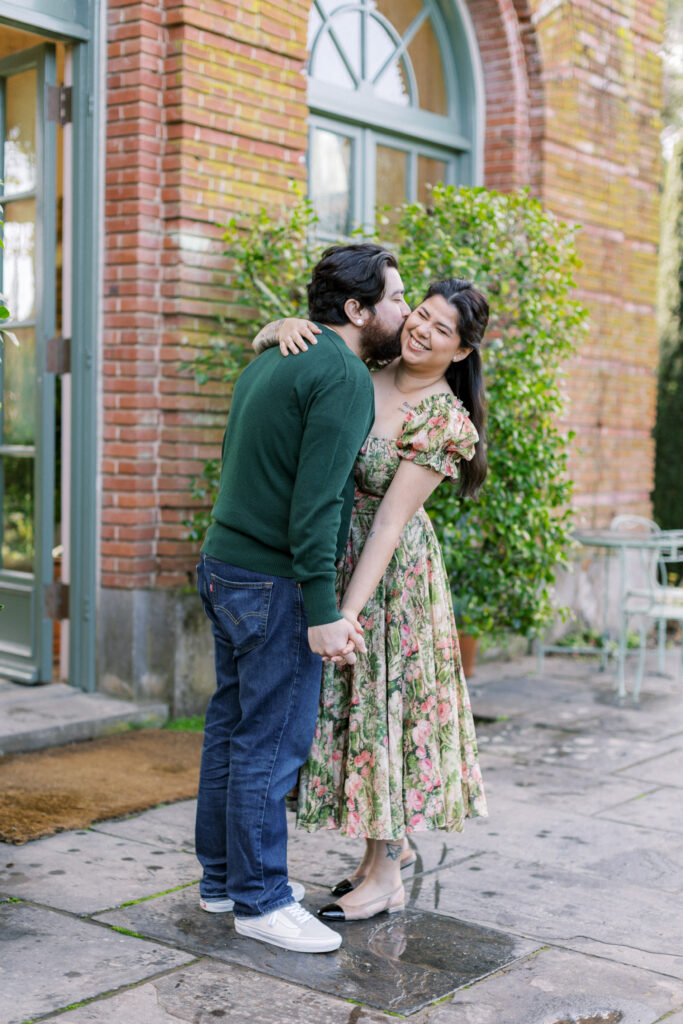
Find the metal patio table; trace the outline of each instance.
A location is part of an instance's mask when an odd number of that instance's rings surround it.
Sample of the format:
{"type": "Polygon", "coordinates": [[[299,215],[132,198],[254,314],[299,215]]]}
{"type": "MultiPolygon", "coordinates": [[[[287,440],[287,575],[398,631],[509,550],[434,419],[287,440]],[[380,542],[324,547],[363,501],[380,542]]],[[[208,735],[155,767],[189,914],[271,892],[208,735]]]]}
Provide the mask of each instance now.
{"type": "MultiPolygon", "coordinates": [[[[663,530],[653,533],[646,533],[634,530],[611,530],[607,528],[598,530],[576,530],[571,538],[582,546],[600,548],[618,552],[617,564],[620,623],[614,653],[619,654],[625,647],[627,641],[623,610],[627,587],[627,555],[628,551],[649,552],[657,551],[657,563],[677,561],[683,561],[683,529],[663,530]]],[[[605,563],[605,583],[601,626],[602,646],[598,648],[579,645],[569,646],[538,644],[539,673],[542,669],[544,654],[549,653],[587,654],[601,657],[600,670],[605,670],[610,653],[611,636],[607,625],[609,586],[612,559],[608,557],[605,563]]],[[[665,621],[659,619],[658,672],[664,672],[664,643],[665,621]]],[[[622,670],[618,673],[617,687],[618,697],[621,701],[625,696],[625,683],[622,670]]],[[[623,665],[623,655],[619,661],[623,665]]]]}

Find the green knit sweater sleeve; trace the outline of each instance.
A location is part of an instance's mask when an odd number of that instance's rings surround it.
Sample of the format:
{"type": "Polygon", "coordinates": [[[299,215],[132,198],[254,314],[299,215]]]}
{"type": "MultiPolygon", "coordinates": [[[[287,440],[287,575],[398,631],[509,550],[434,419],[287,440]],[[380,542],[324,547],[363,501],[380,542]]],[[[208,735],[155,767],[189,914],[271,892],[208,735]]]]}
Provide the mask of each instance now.
{"type": "Polygon", "coordinates": [[[294,576],[301,586],[310,626],[319,625],[340,619],[335,592],[336,562],[339,532],[348,530],[348,485],[355,458],[370,429],[374,414],[372,384],[364,367],[361,375],[351,374],[322,383],[307,397],[302,438],[290,509],[289,540],[293,557],[294,576]]]}

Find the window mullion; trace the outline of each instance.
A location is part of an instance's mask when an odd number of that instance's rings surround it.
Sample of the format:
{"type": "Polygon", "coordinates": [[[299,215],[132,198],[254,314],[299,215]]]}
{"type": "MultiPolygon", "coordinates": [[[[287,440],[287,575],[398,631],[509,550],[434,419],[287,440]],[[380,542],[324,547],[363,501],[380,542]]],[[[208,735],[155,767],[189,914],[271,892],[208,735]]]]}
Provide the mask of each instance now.
{"type": "Polygon", "coordinates": [[[359,169],[359,177],[361,181],[361,187],[362,203],[359,221],[365,232],[372,231],[374,223],[376,158],[374,140],[370,129],[362,128],[360,142],[361,150],[361,165],[359,169]]]}
{"type": "Polygon", "coordinates": [[[368,15],[367,1],[362,5],[361,16],[360,58],[361,66],[361,79],[364,83],[367,78],[367,47],[368,33],[367,29],[368,15]]]}
{"type": "Polygon", "coordinates": [[[328,31],[331,39],[340,57],[354,84],[354,87],[357,89],[359,85],[359,81],[346,55],[345,50],[332,26],[330,24],[328,31]]]}
{"type": "Polygon", "coordinates": [[[408,168],[408,177],[406,189],[407,190],[406,201],[413,204],[417,199],[418,165],[417,167],[418,154],[416,149],[411,149],[409,153],[408,168]]]}

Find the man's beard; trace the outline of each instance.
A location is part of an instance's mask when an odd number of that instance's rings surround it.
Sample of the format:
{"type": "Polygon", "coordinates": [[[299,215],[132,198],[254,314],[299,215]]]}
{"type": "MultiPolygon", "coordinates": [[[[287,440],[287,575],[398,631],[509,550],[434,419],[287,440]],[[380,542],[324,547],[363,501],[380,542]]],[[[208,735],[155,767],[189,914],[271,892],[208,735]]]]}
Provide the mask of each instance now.
{"type": "Polygon", "coordinates": [[[374,315],[371,320],[365,325],[360,335],[359,344],[361,358],[365,361],[386,362],[393,360],[401,354],[400,338],[402,331],[402,325],[396,332],[383,326],[374,315]]]}

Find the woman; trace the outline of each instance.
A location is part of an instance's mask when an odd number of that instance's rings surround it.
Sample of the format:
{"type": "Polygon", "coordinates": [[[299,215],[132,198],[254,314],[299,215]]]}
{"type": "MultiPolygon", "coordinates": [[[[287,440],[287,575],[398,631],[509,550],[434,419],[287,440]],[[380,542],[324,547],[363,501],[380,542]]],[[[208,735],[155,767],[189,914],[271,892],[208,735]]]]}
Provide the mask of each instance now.
{"type": "MultiPolygon", "coordinates": [[[[401,356],[374,373],[376,419],[355,466],[356,492],[346,556],[338,577],[341,613],[363,630],[367,650],[353,666],[325,664],[317,725],[310,755],[300,774],[297,824],[310,832],[329,827],[367,840],[365,855],[355,873],[332,890],[338,901],[318,912],[324,920],[354,920],[403,909],[405,896],[399,870],[414,860],[406,834],[428,829],[462,830],[465,816],[487,815],[477,755],[474,727],[461,663],[449,587],[441,552],[423,503],[442,480],[458,481],[460,496],[475,496],[487,472],[483,435],[485,417],[480,346],[488,320],[488,303],[469,281],[452,279],[432,284],[423,301],[407,318],[401,333],[401,356]]],[[[312,339],[313,324],[292,319],[280,325],[279,338],[312,339]]]]}

